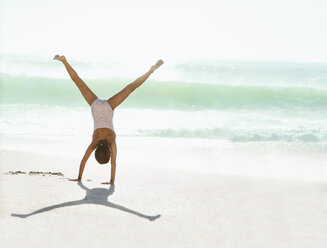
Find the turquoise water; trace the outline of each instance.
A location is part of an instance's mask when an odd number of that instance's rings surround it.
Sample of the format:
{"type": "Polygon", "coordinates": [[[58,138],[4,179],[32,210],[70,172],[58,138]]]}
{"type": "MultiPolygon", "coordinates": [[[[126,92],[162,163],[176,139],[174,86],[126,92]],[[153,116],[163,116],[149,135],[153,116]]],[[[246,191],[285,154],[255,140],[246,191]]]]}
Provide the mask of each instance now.
{"type": "MultiPolygon", "coordinates": [[[[317,63],[215,61],[193,61],[188,63],[172,64],[167,63],[140,88],[131,95],[115,112],[114,124],[118,134],[124,136],[168,137],[173,138],[196,138],[226,140],[234,142],[254,142],[276,141],[304,143],[309,142],[327,142],[327,64],[317,63]]],[[[90,110],[77,88],[69,78],[62,65],[47,58],[37,58],[17,56],[2,56],[0,72],[0,135],[64,136],[79,135],[83,136],[91,134],[93,125],[90,110]]],[[[103,64],[72,61],[73,66],[99,98],[105,99],[110,97],[143,72],[136,73],[136,69],[120,63],[103,64]]]]}

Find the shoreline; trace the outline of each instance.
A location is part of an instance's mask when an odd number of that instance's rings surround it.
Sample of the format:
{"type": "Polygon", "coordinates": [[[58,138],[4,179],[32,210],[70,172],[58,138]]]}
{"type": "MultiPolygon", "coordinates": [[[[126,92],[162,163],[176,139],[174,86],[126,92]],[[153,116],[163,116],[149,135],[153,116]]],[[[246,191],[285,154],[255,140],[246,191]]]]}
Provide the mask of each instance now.
{"type": "MultiPolygon", "coordinates": [[[[327,176],[327,168],[325,164],[327,160],[327,146],[317,144],[309,145],[305,144],[269,142],[253,143],[234,143],[230,142],[199,139],[185,139],[130,137],[117,137],[118,152],[117,163],[134,167],[140,166],[150,168],[172,169],[178,171],[189,171],[199,173],[211,173],[219,175],[225,175],[270,178],[299,181],[325,182],[327,176]]],[[[23,137],[1,136],[0,149],[0,160],[6,153],[17,154],[17,159],[27,154],[36,155],[51,164],[51,159],[45,159],[48,155],[54,159],[63,158],[71,161],[72,167],[78,170],[80,161],[90,141],[90,137],[65,137],[59,136],[50,138],[46,137],[23,137]]],[[[92,154],[85,168],[106,168],[98,165],[92,154]]],[[[16,170],[22,170],[27,169],[23,167],[16,170]]],[[[38,167],[36,170],[42,171],[38,167]]]]}

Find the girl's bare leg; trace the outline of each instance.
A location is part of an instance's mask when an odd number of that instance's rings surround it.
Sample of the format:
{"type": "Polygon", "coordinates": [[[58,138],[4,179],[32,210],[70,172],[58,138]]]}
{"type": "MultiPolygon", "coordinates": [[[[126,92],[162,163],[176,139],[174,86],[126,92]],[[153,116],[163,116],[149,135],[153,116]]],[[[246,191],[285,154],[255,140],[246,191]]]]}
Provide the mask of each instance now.
{"type": "Polygon", "coordinates": [[[97,99],[97,97],[88,87],[85,83],[78,75],[76,72],[70,65],[67,61],[65,57],[66,56],[62,56],[56,55],[54,58],[54,60],[58,60],[62,62],[66,68],[71,78],[75,83],[77,87],[78,87],[84,98],[88,103],[91,107],[92,102],[97,99]]]}
{"type": "Polygon", "coordinates": [[[109,99],[107,101],[110,105],[112,109],[114,109],[122,103],[135,89],[142,85],[151,74],[163,64],[163,62],[162,60],[158,60],[156,64],[151,67],[150,70],[138,78],[133,82],[126,86],[125,88],[109,99]]]}

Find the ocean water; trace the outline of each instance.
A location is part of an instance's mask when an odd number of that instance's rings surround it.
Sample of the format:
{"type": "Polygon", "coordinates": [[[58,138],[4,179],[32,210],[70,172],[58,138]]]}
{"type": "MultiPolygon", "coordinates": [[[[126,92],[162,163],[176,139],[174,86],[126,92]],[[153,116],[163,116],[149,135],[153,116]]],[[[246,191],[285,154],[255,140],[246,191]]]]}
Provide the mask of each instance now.
{"type": "MultiPolygon", "coordinates": [[[[114,124],[117,135],[127,137],[149,137],[192,138],[234,142],[285,142],[325,144],[327,139],[327,64],[317,63],[265,62],[229,61],[193,61],[175,64],[167,63],[155,73],[120,106],[116,110],[114,116],[114,124]]],[[[91,136],[93,129],[93,121],[89,107],[61,64],[48,58],[14,55],[2,55],[0,70],[0,136],[64,137],[91,136]]],[[[106,100],[147,70],[147,66],[118,63],[102,63],[92,62],[70,61],[74,68],[99,98],[106,100]]]]}

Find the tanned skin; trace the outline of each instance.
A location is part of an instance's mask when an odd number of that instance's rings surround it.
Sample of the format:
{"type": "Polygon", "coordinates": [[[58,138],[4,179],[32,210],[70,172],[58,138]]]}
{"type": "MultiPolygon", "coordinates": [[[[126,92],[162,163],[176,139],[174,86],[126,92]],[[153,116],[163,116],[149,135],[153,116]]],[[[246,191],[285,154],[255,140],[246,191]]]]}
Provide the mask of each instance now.
{"type": "MultiPolygon", "coordinates": [[[[97,147],[99,140],[105,140],[108,142],[111,152],[111,172],[110,181],[104,182],[102,184],[115,184],[116,166],[117,147],[116,144],[116,136],[115,132],[111,129],[107,128],[99,128],[94,130],[91,143],[87,148],[81,162],[77,179],[68,179],[71,181],[81,181],[86,163],[92,153],[97,147]]],[[[158,60],[156,64],[150,67],[148,71],[133,82],[129,84],[123,89],[115,95],[108,99],[107,101],[113,110],[121,104],[131,93],[145,82],[151,74],[163,64],[163,60],[158,60]]],[[[65,56],[56,55],[53,59],[62,62],[70,76],[73,81],[79,89],[87,103],[91,106],[92,103],[98,98],[88,87],[85,83],[78,75],[68,62],[65,56]]]]}

